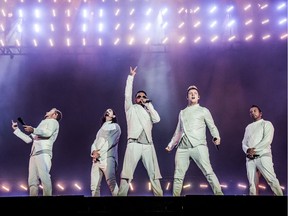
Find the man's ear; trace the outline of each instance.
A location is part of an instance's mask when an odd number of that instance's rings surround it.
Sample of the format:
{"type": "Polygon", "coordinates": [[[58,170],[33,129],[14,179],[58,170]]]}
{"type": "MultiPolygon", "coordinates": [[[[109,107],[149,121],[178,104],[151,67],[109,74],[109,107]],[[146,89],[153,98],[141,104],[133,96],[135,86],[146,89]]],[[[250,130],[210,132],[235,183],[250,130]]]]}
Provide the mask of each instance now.
{"type": "Polygon", "coordinates": [[[115,118],[117,116],[113,115],[112,118],[115,118]]]}

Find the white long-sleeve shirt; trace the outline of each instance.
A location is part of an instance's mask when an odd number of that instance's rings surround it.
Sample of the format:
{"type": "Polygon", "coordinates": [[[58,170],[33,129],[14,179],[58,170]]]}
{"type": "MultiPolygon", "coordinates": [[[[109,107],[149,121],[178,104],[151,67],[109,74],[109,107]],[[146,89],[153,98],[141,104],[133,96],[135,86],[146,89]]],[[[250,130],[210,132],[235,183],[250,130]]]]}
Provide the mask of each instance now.
{"type": "Polygon", "coordinates": [[[158,123],[160,121],[160,117],[158,113],[154,108],[151,102],[147,104],[149,111],[145,110],[141,105],[137,104],[133,104],[132,99],[132,90],[133,86],[134,76],[128,75],[127,82],[126,80],[125,95],[125,108],[127,124],[127,133],[128,139],[130,138],[137,139],[140,135],[144,129],[146,135],[149,142],[153,142],[152,135],[152,131],[153,125],[154,123],[158,123]]]}
{"type": "Polygon", "coordinates": [[[28,135],[24,133],[18,128],[14,130],[14,134],[25,142],[29,143],[33,142],[31,149],[31,155],[34,155],[42,152],[49,153],[52,158],[52,155],[53,145],[58,135],[59,131],[59,122],[55,119],[45,119],[40,122],[40,123],[35,129],[34,127],[34,131],[29,137],[28,135]]]}
{"type": "Polygon", "coordinates": [[[255,148],[256,154],[261,156],[262,155],[267,153],[271,153],[271,144],[273,140],[274,134],[274,127],[272,123],[263,119],[259,120],[249,124],[245,129],[244,137],[242,141],[242,148],[246,155],[248,147],[249,148],[255,148]]]}
{"type": "Polygon", "coordinates": [[[206,126],[207,126],[213,138],[220,138],[219,132],[215,124],[211,114],[207,108],[203,107],[198,104],[189,106],[184,109],[180,111],[178,119],[177,127],[171,140],[168,145],[169,148],[172,149],[179,144],[180,140],[181,140],[182,136],[186,135],[190,142],[193,147],[200,145],[207,145],[206,134],[206,126]]]}
{"type": "Polygon", "coordinates": [[[91,146],[91,155],[94,150],[99,150],[100,156],[99,160],[103,160],[110,156],[115,158],[116,162],[118,161],[118,145],[121,133],[121,129],[120,126],[116,123],[112,123],[112,121],[106,121],[108,122],[104,122],[104,123],[98,131],[96,135],[96,137],[92,145],[91,146]]]}

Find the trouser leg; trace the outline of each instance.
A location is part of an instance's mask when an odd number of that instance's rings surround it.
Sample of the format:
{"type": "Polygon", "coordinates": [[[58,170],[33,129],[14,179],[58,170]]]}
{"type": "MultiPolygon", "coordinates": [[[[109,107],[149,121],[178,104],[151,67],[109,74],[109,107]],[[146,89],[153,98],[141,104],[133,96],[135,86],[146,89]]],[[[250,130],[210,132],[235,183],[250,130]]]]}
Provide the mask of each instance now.
{"type": "Polygon", "coordinates": [[[31,196],[38,196],[39,190],[39,186],[40,182],[38,177],[38,173],[37,169],[35,156],[31,156],[29,160],[29,172],[28,176],[29,194],[31,196]]]}
{"type": "Polygon", "coordinates": [[[180,196],[182,191],[183,185],[183,181],[186,173],[190,164],[189,151],[188,149],[177,149],[175,156],[175,169],[174,173],[173,190],[173,196],[180,196]]]}
{"type": "Polygon", "coordinates": [[[210,162],[209,156],[209,152],[207,146],[203,145],[201,145],[192,149],[191,154],[191,156],[197,165],[198,166],[208,182],[215,196],[216,195],[223,195],[223,193],[221,187],[221,186],[217,177],[213,170],[212,166],[210,162]]]}
{"type": "Polygon", "coordinates": [[[120,182],[120,186],[118,194],[118,196],[126,196],[128,195],[129,187],[131,185],[129,185],[131,181],[128,179],[121,179],[120,182]]]}
{"type": "Polygon", "coordinates": [[[173,186],[173,196],[180,196],[182,191],[183,183],[183,179],[175,178],[174,177],[173,186]]]}

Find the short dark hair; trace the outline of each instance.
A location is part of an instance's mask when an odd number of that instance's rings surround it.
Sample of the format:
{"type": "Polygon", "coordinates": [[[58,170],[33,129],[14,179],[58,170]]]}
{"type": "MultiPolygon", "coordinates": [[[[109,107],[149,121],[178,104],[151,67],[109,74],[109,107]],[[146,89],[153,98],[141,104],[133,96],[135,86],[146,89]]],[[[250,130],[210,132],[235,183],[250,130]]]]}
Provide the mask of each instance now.
{"type": "Polygon", "coordinates": [[[254,105],[254,104],[249,108],[257,108],[258,109],[261,114],[262,112],[261,108],[257,105],[254,105]]]}
{"type": "Polygon", "coordinates": [[[147,97],[147,93],[143,90],[139,90],[135,95],[136,98],[139,93],[144,93],[147,97]]]}

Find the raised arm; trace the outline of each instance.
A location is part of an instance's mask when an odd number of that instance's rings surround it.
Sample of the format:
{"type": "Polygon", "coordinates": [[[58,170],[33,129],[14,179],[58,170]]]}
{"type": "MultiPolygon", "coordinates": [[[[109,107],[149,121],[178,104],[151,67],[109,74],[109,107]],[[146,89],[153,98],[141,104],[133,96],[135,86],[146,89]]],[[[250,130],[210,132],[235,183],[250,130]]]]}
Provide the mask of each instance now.
{"type": "Polygon", "coordinates": [[[19,138],[23,140],[26,143],[31,143],[33,140],[30,136],[22,132],[18,127],[18,125],[16,121],[15,123],[12,119],[12,128],[14,131],[13,133],[19,138]]]}
{"type": "Polygon", "coordinates": [[[134,77],[136,74],[136,72],[137,66],[133,69],[134,68],[130,67],[130,73],[127,78],[126,82],[125,91],[125,111],[126,111],[133,105],[132,98],[133,85],[134,77]]]}

